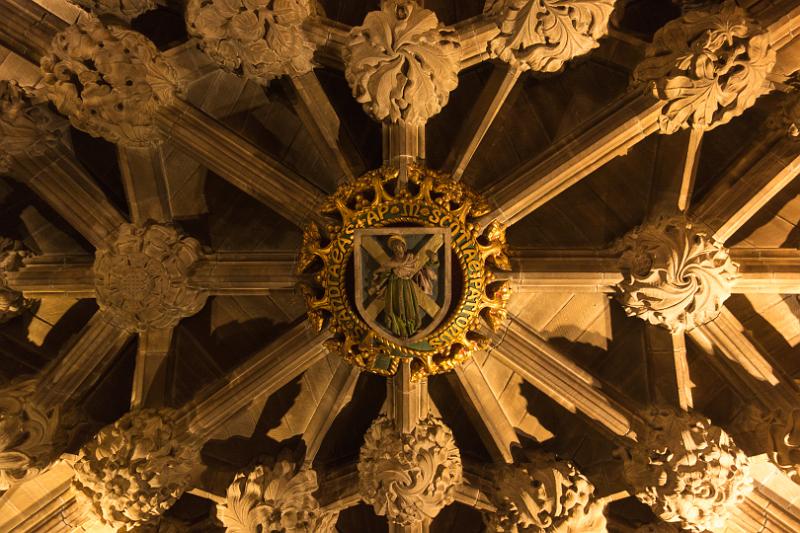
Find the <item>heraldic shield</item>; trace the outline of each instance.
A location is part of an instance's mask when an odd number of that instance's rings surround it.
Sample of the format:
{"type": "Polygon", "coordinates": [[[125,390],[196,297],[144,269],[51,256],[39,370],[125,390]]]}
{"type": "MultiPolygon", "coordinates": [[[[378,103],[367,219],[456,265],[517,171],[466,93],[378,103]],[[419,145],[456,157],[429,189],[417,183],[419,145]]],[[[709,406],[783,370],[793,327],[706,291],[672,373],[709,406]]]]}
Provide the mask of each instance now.
{"type": "Polygon", "coordinates": [[[361,316],[374,330],[392,341],[402,345],[412,344],[428,335],[444,320],[450,307],[452,286],[450,232],[444,228],[402,227],[398,228],[357,229],[354,236],[355,296],[356,306],[361,316]]]}

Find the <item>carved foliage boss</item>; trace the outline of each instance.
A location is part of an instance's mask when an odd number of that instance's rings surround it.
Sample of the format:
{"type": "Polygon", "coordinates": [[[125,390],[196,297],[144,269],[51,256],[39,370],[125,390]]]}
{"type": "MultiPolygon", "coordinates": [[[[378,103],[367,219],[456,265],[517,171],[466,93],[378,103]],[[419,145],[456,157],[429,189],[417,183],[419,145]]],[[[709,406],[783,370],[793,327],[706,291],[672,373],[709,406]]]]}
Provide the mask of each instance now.
{"type": "Polygon", "coordinates": [[[639,438],[624,454],[624,477],[634,489],[638,499],[652,508],[666,522],[679,522],[684,529],[691,531],[716,530],[724,525],[731,509],[742,501],[752,488],[747,456],[737,447],[729,435],[701,415],[678,410],[668,407],[653,407],[643,415],[646,425],[639,438]]]}
{"type": "Polygon", "coordinates": [[[598,40],[607,33],[609,19],[614,7],[615,0],[488,0],[485,5],[485,13],[496,19],[500,30],[499,35],[490,41],[489,47],[492,54],[519,70],[532,70],[544,72],[557,72],[572,58],[585,54],[599,45],[598,40]]]}
{"type": "Polygon", "coordinates": [[[22,293],[10,287],[7,280],[6,273],[16,271],[22,267],[24,258],[31,255],[29,251],[25,250],[21,242],[0,236],[0,325],[20,315],[31,306],[33,302],[25,298],[22,293]]]}
{"type": "Polygon", "coordinates": [[[142,227],[124,223],[119,229],[116,241],[111,247],[97,252],[94,267],[95,283],[98,305],[109,314],[114,324],[123,329],[142,331],[151,328],[173,328],[182,317],[191,316],[200,310],[205,302],[205,294],[188,283],[188,275],[201,256],[200,244],[193,238],[182,237],[174,227],[153,224],[142,227]]]}
{"type": "Polygon", "coordinates": [[[238,473],[228,489],[225,502],[218,505],[217,515],[229,533],[247,533],[255,531],[279,531],[289,533],[325,533],[334,531],[337,513],[323,513],[313,493],[318,489],[316,472],[308,468],[298,468],[292,463],[282,458],[272,464],[258,465],[248,473],[238,473]]]}
{"type": "Polygon", "coordinates": [[[511,465],[503,464],[496,467],[493,475],[494,485],[493,499],[497,511],[485,515],[488,531],[519,533],[545,532],[550,533],[603,533],[607,531],[603,505],[594,498],[594,487],[588,479],[582,475],[572,463],[543,453],[534,455],[528,463],[511,465]]]}
{"type": "Polygon", "coordinates": [[[462,466],[460,454],[450,429],[439,419],[431,414],[418,422],[410,433],[402,433],[396,429],[393,421],[385,416],[376,419],[365,436],[358,465],[360,493],[365,502],[373,506],[376,513],[397,524],[406,525],[418,523],[427,518],[434,518],[440,510],[454,501],[455,489],[462,481],[462,466]]]}
{"type": "Polygon", "coordinates": [[[622,253],[619,264],[624,277],[618,288],[617,297],[629,316],[637,316],[653,324],[663,326],[672,331],[688,330],[714,319],[731,293],[732,283],[738,274],[738,266],[731,261],[727,250],[701,229],[696,228],[683,217],[663,218],[652,224],[639,227],[624,237],[617,246],[622,253]]]}
{"type": "Polygon", "coordinates": [[[158,142],[159,134],[154,122],[154,115],[160,106],[170,104],[180,87],[175,69],[160,54],[153,43],[140,33],[114,26],[105,27],[96,17],[82,16],[77,23],[57,34],[52,41],[49,54],[42,58],[41,63],[45,93],[61,113],[67,115],[74,126],[94,136],[102,137],[111,142],[129,145],[148,145],[158,142]]]}
{"type": "Polygon", "coordinates": [[[68,0],[71,2],[97,15],[110,15],[124,21],[128,22],[146,12],[157,8],[158,3],[154,0],[68,0]]]}
{"type": "Polygon", "coordinates": [[[460,44],[454,31],[446,28],[438,20],[434,12],[423,8],[411,0],[384,0],[380,11],[374,11],[367,14],[362,26],[352,29],[345,53],[345,75],[357,100],[375,120],[397,122],[401,120],[414,125],[423,124],[442,109],[449,99],[449,93],[457,87],[460,55],[460,44]]]}
{"type": "Polygon", "coordinates": [[[198,461],[197,451],[181,443],[173,412],[167,409],[145,409],[128,413],[112,425],[105,427],[81,449],[76,463],[73,484],[78,498],[85,502],[102,522],[115,528],[130,529],[159,516],[173,505],[182,494],[189,482],[191,470],[198,461]]]}
{"type": "Polygon", "coordinates": [[[200,38],[203,50],[223,68],[265,84],[274,78],[283,75],[299,75],[311,71],[314,48],[301,29],[302,22],[315,12],[314,0],[190,0],[187,7],[187,23],[190,33],[200,38]]]}
{"type": "Polygon", "coordinates": [[[665,102],[659,124],[662,132],[668,134],[687,127],[707,130],[728,122],[752,105],[765,91],[768,75],[775,63],[776,55],[769,43],[769,36],[733,0],[729,0],[723,4],[702,10],[688,12],[678,19],[668,23],[656,33],[647,51],[647,57],[635,70],[634,79],[648,83],[654,95],[665,102]]]}

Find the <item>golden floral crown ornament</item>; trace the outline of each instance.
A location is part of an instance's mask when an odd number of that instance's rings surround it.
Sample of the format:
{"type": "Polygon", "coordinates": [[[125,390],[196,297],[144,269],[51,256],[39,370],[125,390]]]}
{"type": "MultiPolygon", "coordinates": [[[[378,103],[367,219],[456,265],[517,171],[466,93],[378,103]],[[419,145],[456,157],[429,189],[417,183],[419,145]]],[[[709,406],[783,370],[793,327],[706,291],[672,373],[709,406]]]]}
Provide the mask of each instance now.
{"type": "Polygon", "coordinates": [[[510,282],[497,279],[493,270],[510,270],[504,227],[496,221],[482,228],[476,221],[490,211],[486,200],[449,176],[411,163],[407,181],[398,179],[399,171],[391,167],[379,168],[343,185],[323,203],[319,211],[326,221],[325,229],[313,222],[306,227],[296,270],[310,280],[299,285],[306,299],[309,321],[319,332],[328,325],[333,335],[326,345],[329,351],[340,354],[348,361],[372,373],[394,375],[402,358],[411,358],[413,380],[451,370],[477,350],[487,347],[490,340],[480,333],[485,323],[496,332],[507,318],[506,305],[511,292],[510,282]],[[397,246],[398,234],[406,240],[406,246],[397,246]]]}

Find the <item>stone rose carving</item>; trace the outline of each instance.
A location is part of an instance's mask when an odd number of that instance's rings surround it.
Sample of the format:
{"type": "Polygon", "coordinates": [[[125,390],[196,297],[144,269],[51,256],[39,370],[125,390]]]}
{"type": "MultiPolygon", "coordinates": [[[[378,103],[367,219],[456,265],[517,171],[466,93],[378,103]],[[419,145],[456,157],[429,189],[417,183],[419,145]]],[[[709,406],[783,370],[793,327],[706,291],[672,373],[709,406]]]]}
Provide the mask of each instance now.
{"type": "Polygon", "coordinates": [[[32,254],[23,248],[22,243],[8,238],[0,237],[0,325],[20,315],[33,304],[33,301],[24,298],[22,293],[11,288],[8,284],[5,273],[19,270],[23,264],[23,260],[32,254]]]}
{"type": "Polygon", "coordinates": [[[358,102],[362,103],[366,112],[379,121],[404,122],[414,125],[420,125],[439,112],[448,101],[449,94],[458,84],[460,45],[456,33],[439,23],[435,13],[421,7],[412,0],[384,0],[381,10],[368,13],[362,26],[352,29],[345,53],[345,75],[358,102]]]}
{"type": "Polygon", "coordinates": [[[133,19],[151,10],[156,9],[158,5],[155,0],[69,0],[70,2],[87,10],[98,16],[103,15],[109,15],[128,23],[133,19]]]}
{"type": "Polygon", "coordinates": [[[594,486],[577,469],[572,463],[543,453],[532,456],[530,462],[516,465],[497,465],[493,474],[494,488],[493,498],[497,511],[486,515],[487,531],[520,532],[560,532],[603,533],[607,531],[603,505],[594,498],[594,486]]]}
{"type": "Polygon", "coordinates": [[[190,480],[190,473],[199,460],[198,451],[180,442],[180,435],[175,427],[174,411],[167,409],[144,409],[128,413],[115,423],[104,428],[80,450],[74,469],[73,486],[79,500],[83,501],[104,524],[123,530],[131,530],[158,517],[171,507],[183,493],[190,480]]]}
{"type": "Polygon", "coordinates": [[[120,228],[115,242],[109,249],[97,250],[94,269],[97,304],[102,310],[107,311],[113,323],[120,328],[139,331],[174,327],[180,319],[197,313],[204,306],[206,294],[189,284],[188,277],[202,253],[199,242],[192,238],[184,237],[173,227],[155,224],[140,227],[130,224],[123,224],[120,228]]]}
{"type": "Polygon", "coordinates": [[[324,513],[313,494],[318,488],[316,472],[308,468],[299,468],[288,460],[280,459],[270,464],[258,465],[248,473],[239,473],[228,488],[226,501],[217,506],[217,516],[229,533],[247,533],[255,531],[279,531],[289,533],[333,533],[338,513],[324,513]]]}
{"type": "Polygon", "coordinates": [[[598,40],[606,35],[610,16],[614,8],[615,0],[488,0],[485,5],[484,13],[496,19],[501,33],[489,42],[490,53],[515,68],[524,71],[557,72],[572,58],[585,54],[599,46],[598,40]]]}
{"type": "Polygon", "coordinates": [[[55,147],[60,144],[66,135],[67,122],[51,111],[33,94],[32,90],[22,87],[15,81],[1,80],[0,85],[0,174],[10,171],[12,157],[21,156],[40,156],[49,148],[55,147]]]}
{"type": "Polygon", "coordinates": [[[57,34],[52,41],[50,53],[41,59],[45,93],[61,113],[67,115],[74,126],[94,136],[102,137],[111,142],[127,145],[150,145],[160,141],[160,136],[154,122],[154,115],[158,108],[171,102],[180,88],[176,71],[160,54],[153,43],[139,33],[114,26],[105,27],[96,17],[82,16],[77,23],[57,34]]]}
{"type": "Polygon", "coordinates": [[[37,475],[50,465],[62,448],[62,440],[58,431],[59,421],[59,412],[57,408],[46,410],[30,400],[37,386],[35,378],[13,382],[0,390],[0,491],[8,490],[14,484],[37,475]]]}
{"type": "Polygon", "coordinates": [[[733,0],[729,0],[722,5],[710,7],[705,10],[690,11],[657,31],[643,61],[634,71],[634,79],[648,84],[653,94],[665,102],[659,124],[662,133],[673,133],[683,128],[711,129],[740,115],[763,94],[768,75],[775,63],[776,54],[769,44],[769,36],[733,0]]]}
{"type": "Polygon", "coordinates": [[[732,283],[738,275],[738,266],[731,261],[727,250],[704,231],[681,217],[659,219],[654,223],[636,228],[617,244],[617,250],[622,252],[618,266],[625,277],[618,287],[617,298],[629,316],[637,316],[653,324],[662,326],[674,332],[688,330],[714,319],[731,293],[732,283]]]}
{"type": "Polygon", "coordinates": [[[302,22],[315,13],[315,3],[310,0],[190,0],[187,6],[187,23],[189,32],[200,39],[200,47],[223,68],[264,84],[276,77],[287,75],[294,76],[312,71],[314,47],[301,29],[302,22]]]}
{"type": "Polygon", "coordinates": [[[642,415],[647,425],[639,434],[639,441],[631,445],[624,453],[623,473],[626,480],[633,488],[638,499],[649,506],[663,521],[679,523],[685,530],[702,532],[708,529],[714,531],[724,526],[731,509],[741,502],[752,488],[747,457],[735,444],[729,435],[699,414],[682,411],[669,407],[652,407],[642,415]]]}

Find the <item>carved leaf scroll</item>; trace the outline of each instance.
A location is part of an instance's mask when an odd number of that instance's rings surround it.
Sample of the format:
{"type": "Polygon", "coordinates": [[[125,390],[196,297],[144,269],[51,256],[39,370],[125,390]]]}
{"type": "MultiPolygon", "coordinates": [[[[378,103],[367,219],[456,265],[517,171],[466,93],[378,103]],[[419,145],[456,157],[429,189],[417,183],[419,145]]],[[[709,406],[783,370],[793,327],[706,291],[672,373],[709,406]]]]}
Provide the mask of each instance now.
{"type": "Polygon", "coordinates": [[[599,46],[598,40],[606,35],[610,16],[614,8],[615,0],[491,0],[486,3],[484,13],[496,19],[501,33],[489,42],[490,53],[522,71],[556,72],[562,69],[567,61],[584,54],[599,46]]]}
{"type": "Polygon", "coordinates": [[[647,51],[647,57],[634,71],[634,79],[648,84],[649,90],[664,103],[659,123],[661,133],[671,134],[685,127],[707,130],[728,122],[754,104],[755,100],[769,89],[767,76],[775,64],[777,54],[770,46],[769,35],[732,0],[704,10],[690,11],[657,31],[647,51]]]}
{"type": "Polygon", "coordinates": [[[380,11],[368,12],[362,26],[352,29],[345,53],[345,75],[358,102],[362,103],[366,112],[377,121],[404,122],[414,125],[424,124],[429,118],[440,112],[449,99],[449,94],[458,84],[460,45],[456,33],[439,22],[434,12],[423,8],[412,0],[385,0],[380,11]]]}

